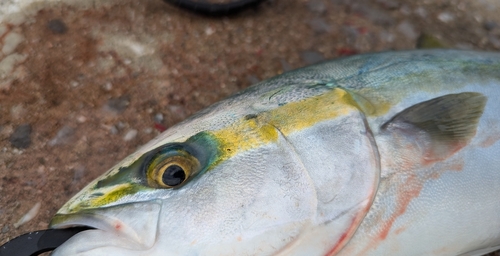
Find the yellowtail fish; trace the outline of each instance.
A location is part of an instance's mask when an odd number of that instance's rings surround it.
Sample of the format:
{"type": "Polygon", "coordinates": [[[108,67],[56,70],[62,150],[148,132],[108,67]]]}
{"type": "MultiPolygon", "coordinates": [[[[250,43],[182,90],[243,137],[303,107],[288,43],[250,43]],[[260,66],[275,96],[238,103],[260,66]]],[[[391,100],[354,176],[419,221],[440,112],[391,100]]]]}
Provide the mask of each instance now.
{"type": "Polygon", "coordinates": [[[251,87],[198,113],[168,130],[119,163],[87,186],[60,209],[51,222],[51,227],[89,226],[97,229],[80,232],[56,250],[53,255],[390,255],[479,255],[500,249],[500,53],[445,50],[423,50],[359,55],[331,61],[285,73],[251,87]]]}

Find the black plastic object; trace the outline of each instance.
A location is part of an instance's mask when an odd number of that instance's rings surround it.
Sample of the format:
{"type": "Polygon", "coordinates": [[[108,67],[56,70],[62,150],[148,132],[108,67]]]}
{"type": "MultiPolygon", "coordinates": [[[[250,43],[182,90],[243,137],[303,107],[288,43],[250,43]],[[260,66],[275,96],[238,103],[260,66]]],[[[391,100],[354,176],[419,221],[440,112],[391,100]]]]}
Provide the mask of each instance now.
{"type": "Polygon", "coordinates": [[[227,3],[215,3],[203,2],[199,0],[163,0],[166,2],[175,5],[179,7],[202,15],[211,16],[218,16],[233,15],[238,13],[248,8],[256,6],[266,0],[242,0],[234,1],[227,3]]]}
{"type": "Polygon", "coordinates": [[[41,230],[28,233],[19,236],[0,246],[0,256],[35,256],[48,251],[52,251],[77,233],[93,228],[87,227],[73,227],[75,228],[41,230]]]}

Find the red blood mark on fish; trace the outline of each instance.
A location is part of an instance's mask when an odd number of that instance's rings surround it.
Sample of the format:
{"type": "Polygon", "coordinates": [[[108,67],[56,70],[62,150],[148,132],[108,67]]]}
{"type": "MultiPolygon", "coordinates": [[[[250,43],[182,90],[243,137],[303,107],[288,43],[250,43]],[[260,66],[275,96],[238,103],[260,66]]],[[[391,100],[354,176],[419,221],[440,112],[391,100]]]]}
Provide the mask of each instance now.
{"type": "Polygon", "coordinates": [[[399,216],[403,215],[406,211],[408,206],[413,199],[419,196],[421,191],[423,187],[423,182],[415,174],[411,174],[406,181],[404,185],[398,187],[398,191],[396,195],[396,202],[397,206],[394,212],[390,218],[383,224],[382,229],[379,233],[379,239],[384,240],[387,236],[394,223],[399,216]]]}
{"type": "Polygon", "coordinates": [[[468,144],[469,141],[460,141],[452,143],[448,145],[442,145],[431,147],[424,153],[424,157],[422,159],[422,165],[425,166],[429,166],[437,162],[443,161],[456,153],[468,144]]]}
{"type": "Polygon", "coordinates": [[[118,223],[115,223],[115,228],[116,230],[120,230],[122,228],[122,224],[120,222],[116,222],[118,223]]]}
{"type": "MultiPolygon", "coordinates": [[[[457,158],[447,163],[439,163],[427,171],[421,170],[412,170],[404,171],[408,176],[403,182],[399,182],[394,184],[401,184],[397,187],[396,200],[396,207],[392,215],[386,221],[383,225],[378,237],[381,241],[385,239],[397,218],[404,214],[412,200],[420,195],[425,183],[430,180],[435,180],[440,178],[441,174],[448,171],[462,171],[464,166],[464,160],[461,158],[457,158]],[[426,172],[424,173],[418,173],[420,172],[426,172]]],[[[405,228],[400,228],[394,232],[399,235],[405,228]]]]}
{"type": "Polygon", "coordinates": [[[377,191],[373,187],[371,196],[369,197],[373,199],[369,203],[368,202],[366,207],[360,211],[357,212],[357,214],[352,220],[349,226],[346,231],[342,234],[337,242],[332,248],[332,249],[325,254],[328,256],[332,256],[338,253],[347,243],[352,237],[359,226],[361,222],[366,215],[370,208],[372,203],[372,201],[374,198],[374,193],[377,191]]]}
{"type": "Polygon", "coordinates": [[[327,256],[332,256],[338,253],[344,247],[354,234],[358,227],[361,221],[365,216],[366,212],[368,211],[369,207],[368,207],[362,211],[360,211],[357,215],[352,221],[348,228],[341,236],[337,242],[332,248],[329,252],[326,253],[327,256]]]}
{"type": "MultiPolygon", "coordinates": [[[[338,242],[334,246],[326,255],[334,255],[342,246],[343,248],[343,244],[345,244],[345,241],[347,237],[349,229],[348,231],[344,232],[341,236],[338,242]]],[[[350,225],[351,227],[354,224],[354,220],[350,225]]]]}
{"type": "MultiPolygon", "coordinates": [[[[355,255],[365,255],[370,250],[375,248],[391,234],[398,235],[405,231],[409,226],[401,226],[391,232],[392,229],[397,219],[406,213],[410,204],[415,198],[419,197],[426,182],[439,179],[443,173],[451,171],[462,171],[465,164],[464,159],[458,156],[457,157],[451,158],[446,162],[434,162],[432,166],[427,166],[418,168],[404,169],[399,170],[397,174],[388,178],[384,183],[389,184],[393,184],[390,189],[395,189],[394,209],[388,209],[384,208],[384,210],[376,213],[373,229],[378,231],[372,237],[372,243],[355,255]],[[386,218],[382,217],[386,212],[386,210],[390,210],[391,212],[390,216],[386,218]]],[[[458,151],[460,149],[454,148],[458,151]]]]}
{"type": "Polygon", "coordinates": [[[498,133],[490,134],[486,139],[478,144],[482,147],[485,148],[489,147],[493,145],[498,141],[500,140],[500,132],[498,133]]]}

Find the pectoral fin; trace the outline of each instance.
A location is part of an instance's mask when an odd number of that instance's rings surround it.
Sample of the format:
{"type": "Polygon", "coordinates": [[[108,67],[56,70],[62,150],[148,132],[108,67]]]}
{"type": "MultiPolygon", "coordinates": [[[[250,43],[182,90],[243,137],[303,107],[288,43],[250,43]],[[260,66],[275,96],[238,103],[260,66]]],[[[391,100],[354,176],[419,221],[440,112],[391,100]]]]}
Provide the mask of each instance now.
{"type": "Polygon", "coordinates": [[[484,109],[487,99],[483,94],[472,92],[465,92],[463,93],[446,95],[417,104],[406,109],[395,116],[389,121],[382,126],[382,130],[399,133],[408,138],[411,138],[418,147],[424,150],[423,153],[426,160],[431,162],[441,160],[451,155],[467,145],[476,132],[477,126],[484,109]]]}

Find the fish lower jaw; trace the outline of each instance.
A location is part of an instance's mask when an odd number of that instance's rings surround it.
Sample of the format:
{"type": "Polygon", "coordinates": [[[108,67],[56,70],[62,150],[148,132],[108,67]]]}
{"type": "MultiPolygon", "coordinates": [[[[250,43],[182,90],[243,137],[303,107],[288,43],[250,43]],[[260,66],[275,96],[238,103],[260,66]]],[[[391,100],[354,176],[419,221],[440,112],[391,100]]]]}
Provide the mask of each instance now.
{"type": "Polygon", "coordinates": [[[90,249],[100,247],[116,247],[130,250],[143,251],[151,249],[155,244],[157,240],[157,236],[159,216],[161,209],[161,205],[154,202],[146,202],[116,206],[112,207],[92,209],[70,214],[58,213],[54,216],[49,227],[58,229],[76,226],[85,226],[94,228],[96,229],[84,231],[76,235],[61,246],[71,242],[73,247],[90,249]]]}
{"type": "Polygon", "coordinates": [[[142,236],[134,228],[129,226],[121,220],[95,215],[79,215],[75,216],[67,215],[56,215],[51,222],[51,228],[59,229],[73,227],[89,227],[94,229],[81,232],[81,234],[87,233],[91,233],[94,235],[102,235],[104,232],[108,238],[115,240],[122,240],[124,245],[125,244],[135,249],[144,250],[150,249],[154,243],[144,240],[142,236]]]}

